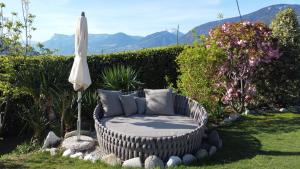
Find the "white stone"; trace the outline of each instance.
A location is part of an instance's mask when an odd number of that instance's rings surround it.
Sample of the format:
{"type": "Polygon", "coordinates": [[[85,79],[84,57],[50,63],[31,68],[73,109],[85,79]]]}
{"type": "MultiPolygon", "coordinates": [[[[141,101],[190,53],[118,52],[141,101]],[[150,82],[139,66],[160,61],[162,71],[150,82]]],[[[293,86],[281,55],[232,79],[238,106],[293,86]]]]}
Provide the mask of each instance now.
{"type": "Polygon", "coordinates": [[[231,123],[233,121],[231,119],[227,118],[225,118],[222,123],[227,124],[227,123],[231,123]]]}
{"type": "Polygon", "coordinates": [[[82,152],[78,152],[69,156],[71,157],[69,158],[77,158],[82,159],[83,157],[83,153],[82,152]]]}
{"type": "Polygon", "coordinates": [[[238,113],[231,113],[229,116],[229,120],[234,121],[235,121],[240,118],[240,114],[238,113]]]}
{"type": "Polygon", "coordinates": [[[137,158],[134,158],[127,160],[123,162],[122,167],[126,167],[141,168],[142,167],[142,163],[140,157],[135,157],[137,158]]]}
{"type": "Polygon", "coordinates": [[[282,112],[287,112],[289,110],[285,108],[280,108],[279,111],[282,112]]]}
{"type": "Polygon", "coordinates": [[[158,157],[154,155],[150,155],[152,156],[147,157],[145,161],[145,167],[144,165],[145,169],[161,168],[164,168],[164,164],[162,160],[158,157]]]}
{"type": "Polygon", "coordinates": [[[92,161],[94,163],[99,160],[100,160],[100,157],[96,155],[92,155],[91,159],[89,160],[92,161]]]}
{"type": "Polygon", "coordinates": [[[197,160],[195,156],[191,154],[185,154],[182,159],[182,162],[185,164],[189,164],[197,160]]]}
{"type": "Polygon", "coordinates": [[[101,158],[104,154],[103,150],[98,146],[96,146],[96,148],[91,152],[90,153],[92,157],[91,157],[90,161],[92,161],[94,163],[99,160],[101,159],[101,158]]]}
{"type": "Polygon", "coordinates": [[[120,158],[119,158],[114,154],[111,154],[103,156],[101,160],[107,164],[111,165],[112,166],[117,166],[122,164],[122,162],[120,158]]]}
{"type": "MultiPolygon", "coordinates": [[[[78,131],[76,130],[74,131],[73,131],[65,133],[65,134],[64,138],[68,138],[73,136],[77,136],[78,131]]],[[[90,136],[91,135],[90,131],[85,130],[81,130],[80,133],[81,135],[90,136]]]]}
{"type": "Polygon", "coordinates": [[[211,156],[215,154],[217,150],[218,149],[214,146],[211,146],[209,150],[209,156],[211,156]]]}
{"type": "Polygon", "coordinates": [[[196,154],[195,154],[198,160],[199,159],[200,160],[208,156],[208,153],[206,149],[202,149],[198,150],[196,154]]]}
{"type": "Polygon", "coordinates": [[[95,144],[95,142],[93,138],[86,136],[81,135],[79,141],[77,141],[77,136],[73,136],[65,139],[62,143],[62,147],[66,149],[71,149],[75,151],[84,151],[89,150],[94,148],[95,144]]]}
{"type": "Polygon", "coordinates": [[[169,159],[166,164],[167,167],[173,167],[181,164],[182,163],[182,159],[181,161],[180,157],[176,156],[173,156],[169,157],[169,159]]]}
{"type": "Polygon", "coordinates": [[[85,161],[90,160],[92,159],[92,155],[91,154],[87,154],[84,156],[84,160],[87,160],[85,161]]]}
{"type": "Polygon", "coordinates": [[[64,151],[62,156],[65,157],[67,157],[75,153],[75,151],[71,149],[68,149],[64,151]]]}
{"type": "Polygon", "coordinates": [[[61,140],[58,136],[56,136],[54,132],[50,131],[47,136],[45,140],[44,141],[44,145],[43,143],[42,149],[48,148],[55,145],[56,144],[61,140]]]}
{"type": "Polygon", "coordinates": [[[51,148],[50,150],[50,154],[51,156],[55,156],[57,153],[57,148],[51,148]]]}
{"type": "Polygon", "coordinates": [[[246,115],[250,114],[250,110],[248,109],[244,109],[246,110],[242,113],[245,115],[246,115]]]}

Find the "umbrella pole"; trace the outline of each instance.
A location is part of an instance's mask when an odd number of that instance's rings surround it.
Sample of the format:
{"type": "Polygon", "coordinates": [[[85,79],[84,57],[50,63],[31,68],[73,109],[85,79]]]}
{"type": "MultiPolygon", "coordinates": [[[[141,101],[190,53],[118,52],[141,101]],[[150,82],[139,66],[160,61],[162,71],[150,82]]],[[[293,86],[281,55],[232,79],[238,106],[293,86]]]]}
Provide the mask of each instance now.
{"type": "Polygon", "coordinates": [[[78,105],[78,112],[77,127],[77,141],[81,140],[80,139],[80,134],[81,130],[80,132],[81,128],[81,105],[82,95],[81,91],[78,91],[78,101],[77,99],[78,105]]]}

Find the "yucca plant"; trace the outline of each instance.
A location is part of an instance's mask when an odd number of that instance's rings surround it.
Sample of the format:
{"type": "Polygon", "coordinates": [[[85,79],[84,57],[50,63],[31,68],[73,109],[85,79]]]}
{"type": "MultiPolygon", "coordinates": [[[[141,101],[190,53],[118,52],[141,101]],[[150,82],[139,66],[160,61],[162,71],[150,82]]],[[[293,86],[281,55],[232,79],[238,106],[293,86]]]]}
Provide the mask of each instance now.
{"type": "Polygon", "coordinates": [[[134,90],[140,87],[142,84],[141,82],[137,80],[138,75],[137,71],[133,70],[131,67],[127,67],[122,65],[118,65],[113,67],[105,69],[102,73],[103,86],[105,89],[116,90],[129,91],[134,90]]]}

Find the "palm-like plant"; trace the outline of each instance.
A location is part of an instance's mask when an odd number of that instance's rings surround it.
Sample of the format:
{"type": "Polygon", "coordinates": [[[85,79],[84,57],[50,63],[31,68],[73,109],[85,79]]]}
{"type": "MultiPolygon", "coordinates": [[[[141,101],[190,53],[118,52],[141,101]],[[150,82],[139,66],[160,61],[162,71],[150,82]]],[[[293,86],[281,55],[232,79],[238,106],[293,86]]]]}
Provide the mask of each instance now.
{"type": "Polygon", "coordinates": [[[118,65],[110,68],[105,69],[102,74],[103,86],[105,89],[116,90],[129,91],[134,90],[140,87],[142,84],[141,82],[137,80],[138,75],[137,71],[134,70],[130,67],[126,67],[122,65],[118,65]]]}

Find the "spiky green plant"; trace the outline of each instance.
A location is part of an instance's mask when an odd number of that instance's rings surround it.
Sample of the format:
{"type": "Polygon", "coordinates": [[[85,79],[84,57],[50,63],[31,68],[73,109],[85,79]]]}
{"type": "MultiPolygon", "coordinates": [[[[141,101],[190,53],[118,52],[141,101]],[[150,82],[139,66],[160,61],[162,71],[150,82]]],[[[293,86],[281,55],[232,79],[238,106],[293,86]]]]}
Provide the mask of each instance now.
{"type": "Polygon", "coordinates": [[[141,82],[137,80],[138,75],[137,71],[133,70],[131,67],[127,67],[122,65],[118,65],[113,67],[105,69],[102,73],[103,87],[106,89],[114,90],[118,90],[127,91],[134,90],[140,87],[142,83],[141,82]]]}

